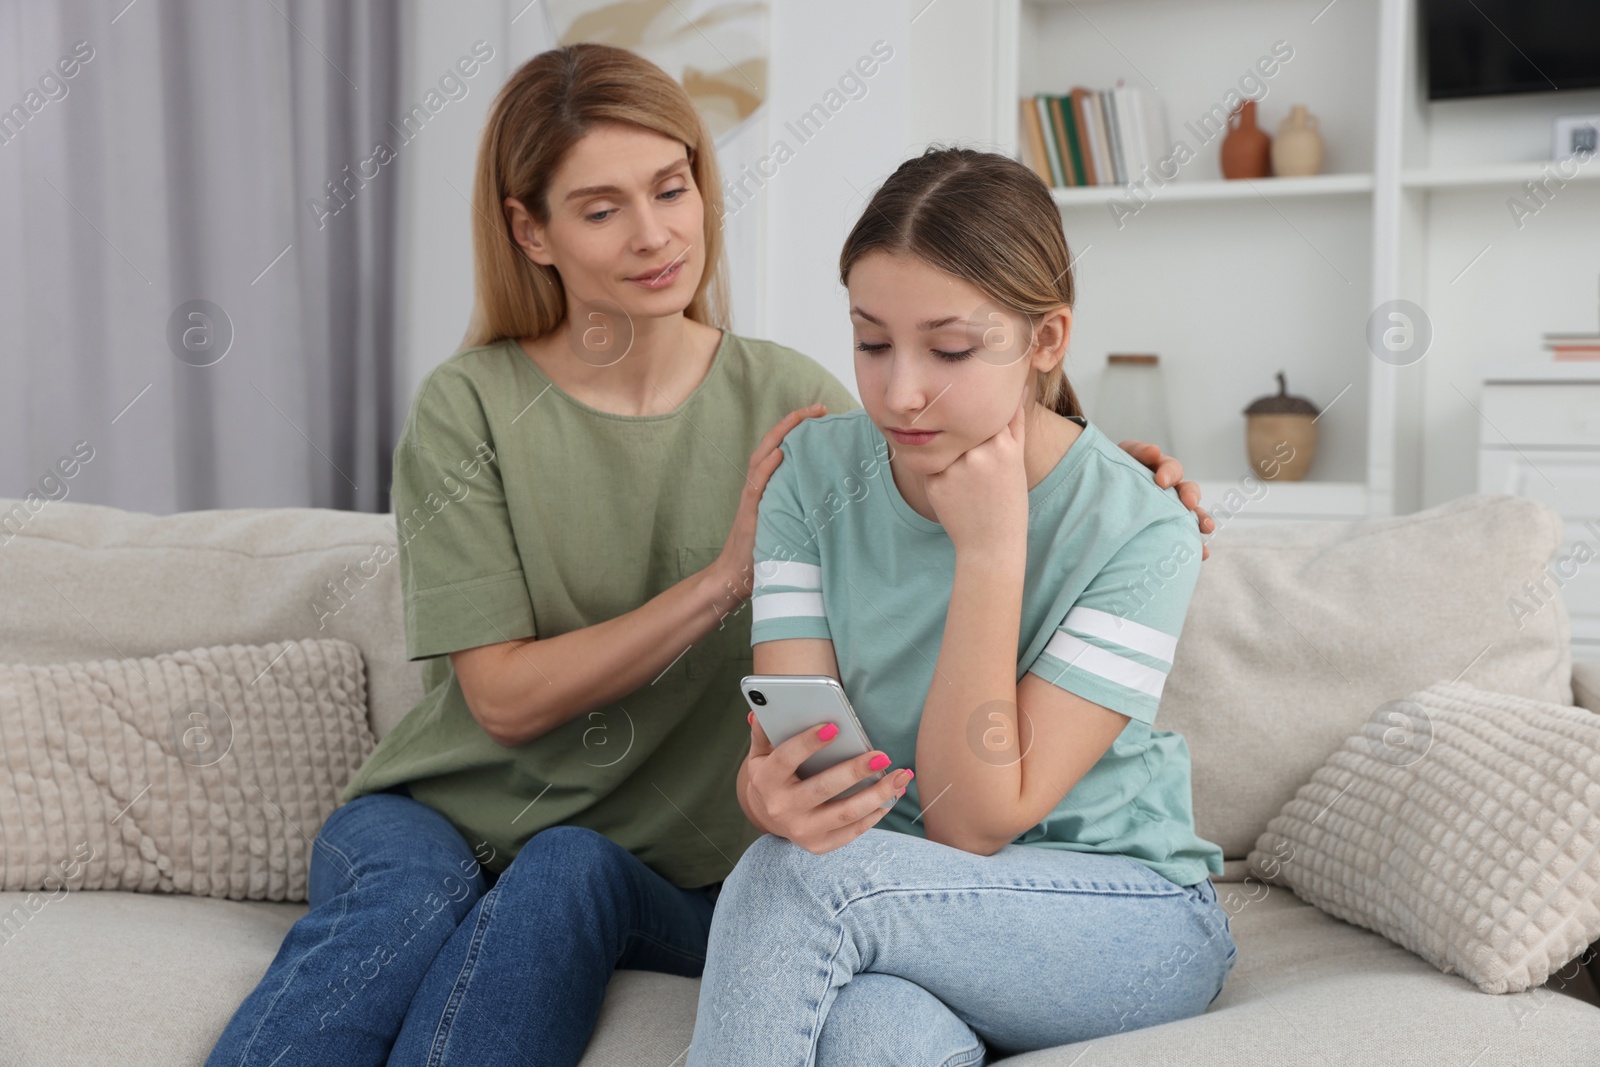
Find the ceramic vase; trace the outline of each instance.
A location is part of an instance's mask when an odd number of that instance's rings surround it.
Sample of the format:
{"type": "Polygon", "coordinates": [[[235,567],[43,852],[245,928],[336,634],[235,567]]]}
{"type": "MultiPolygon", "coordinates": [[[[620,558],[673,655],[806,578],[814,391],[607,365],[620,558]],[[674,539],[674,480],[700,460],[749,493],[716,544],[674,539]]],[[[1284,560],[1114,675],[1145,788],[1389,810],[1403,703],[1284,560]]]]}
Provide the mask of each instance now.
{"type": "Polygon", "coordinates": [[[1256,124],[1256,101],[1245,99],[1229,117],[1229,132],[1221,144],[1221,171],[1225,179],[1250,179],[1267,177],[1270,172],[1270,136],[1256,124]]]}
{"type": "Polygon", "coordinates": [[[1324,156],[1324,146],[1317,117],[1308,112],[1305,106],[1296,104],[1279,126],[1277,135],[1271,146],[1272,171],[1275,176],[1309,176],[1320,173],[1324,156]]]}

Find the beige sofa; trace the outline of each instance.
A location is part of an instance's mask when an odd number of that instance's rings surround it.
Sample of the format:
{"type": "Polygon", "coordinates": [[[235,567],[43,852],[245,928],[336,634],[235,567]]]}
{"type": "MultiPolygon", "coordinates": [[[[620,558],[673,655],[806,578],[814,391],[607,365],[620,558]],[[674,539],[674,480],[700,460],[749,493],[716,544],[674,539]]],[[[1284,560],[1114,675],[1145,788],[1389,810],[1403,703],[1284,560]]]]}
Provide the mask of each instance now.
{"type": "MultiPolygon", "coordinates": [[[[1219,887],[1239,949],[1239,960],[1220,998],[1199,1018],[1012,1058],[1017,1067],[1165,1063],[1547,1065],[1600,1063],[1600,1012],[1589,977],[1581,968],[1528,993],[1491,997],[1366,930],[1336,920],[1249,875],[1244,858],[1269,819],[1380,703],[1454,676],[1485,688],[1600,709],[1600,668],[1571,669],[1566,616],[1558,600],[1516,619],[1506,604],[1540,573],[1561,539],[1555,512],[1519,498],[1476,496],[1407,517],[1352,525],[1316,524],[1247,528],[1247,517],[1226,515],[1200,579],[1157,723],[1184,733],[1192,749],[1198,829],[1230,857],[1219,887]]],[[[398,564],[364,565],[396,542],[391,517],[310,509],[247,509],[156,517],[73,503],[49,503],[35,513],[0,500],[0,663],[40,663],[146,655],[203,646],[331,635],[359,644],[369,672],[370,724],[381,737],[421,695],[418,665],[405,662],[398,564]]],[[[242,998],[259,979],[304,904],[237,902],[197,897],[78,891],[28,914],[18,893],[0,894],[0,1064],[198,1064],[242,998]]],[[[676,1065],[690,1040],[698,982],[642,972],[618,972],[584,1063],[590,1067],[676,1065]]]]}

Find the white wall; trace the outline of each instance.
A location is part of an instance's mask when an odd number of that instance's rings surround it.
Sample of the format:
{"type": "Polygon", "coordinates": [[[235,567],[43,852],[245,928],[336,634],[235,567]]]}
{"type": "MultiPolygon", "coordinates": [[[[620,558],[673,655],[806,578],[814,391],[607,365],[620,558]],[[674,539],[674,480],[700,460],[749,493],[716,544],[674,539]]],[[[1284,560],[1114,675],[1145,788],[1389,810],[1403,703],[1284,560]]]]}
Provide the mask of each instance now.
{"type": "Polygon", "coordinates": [[[401,324],[397,335],[407,380],[406,396],[413,397],[424,375],[456,351],[467,329],[473,295],[469,196],[478,138],[493,97],[518,62],[513,48],[528,29],[542,26],[531,14],[510,25],[516,11],[504,0],[406,0],[407,52],[401,69],[406,101],[418,99],[480,39],[494,49],[494,57],[469,83],[468,95],[445,106],[400,153],[402,192],[401,258],[401,324]]]}
{"type": "Polygon", "coordinates": [[[765,253],[765,336],[817,358],[854,393],[853,359],[845,293],[837,281],[839,248],[872,192],[904,156],[908,140],[912,43],[904,4],[823,0],[802,4],[778,0],[773,15],[772,79],[767,130],[775,147],[781,139],[794,153],[761,192],[768,229],[765,253]],[[814,106],[837,106],[823,125],[803,141],[796,131],[798,120],[814,106]],[[853,73],[864,56],[872,73],[852,100],[840,90],[840,78],[853,73]],[[888,59],[874,57],[875,44],[888,59]]]}
{"type": "Polygon", "coordinates": [[[768,237],[765,258],[765,335],[816,358],[856,395],[846,293],[838,283],[838,256],[844,240],[876,188],[903,161],[935,141],[993,151],[994,17],[990,0],[922,0],[865,4],[855,0],[775,0],[772,91],[768,125],[772,138],[786,137],[797,152],[766,188],[768,237]],[[878,65],[861,99],[847,101],[816,136],[802,145],[785,126],[837,87],[838,79],[879,44],[893,56],[878,65]]]}

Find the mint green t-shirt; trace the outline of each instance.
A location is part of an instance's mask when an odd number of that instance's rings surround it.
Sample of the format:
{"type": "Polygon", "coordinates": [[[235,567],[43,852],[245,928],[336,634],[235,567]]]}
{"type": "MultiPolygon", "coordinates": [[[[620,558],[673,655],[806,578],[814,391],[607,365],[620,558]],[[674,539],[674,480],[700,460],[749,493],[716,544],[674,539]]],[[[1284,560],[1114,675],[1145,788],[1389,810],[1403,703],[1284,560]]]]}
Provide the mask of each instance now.
{"type": "MultiPolygon", "coordinates": [[[[1029,491],[1028,545],[1016,670],[1018,681],[1027,672],[1131,719],[1109,749],[1046,817],[1013,840],[1016,844],[1127,855],[1183,887],[1222,872],[1222,851],[1193,829],[1189,748],[1180,734],[1151,727],[1202,560],[1198,526],[1172,489],[1159,489],[1148,471],[1080,417],[1083,431],[1044,479],[1029,491]]],[[[939,653],[954,575],[955,547],[941,525],[914,512],[894,484],[886,440],[861,409],[808,421],[786,435],[781,461],[759,504],[751,642],[797,638],[831,638],[846,693],[872,743],[900,766],[914,766],[921,713],[939,653]]],[[[925,837],[917,778],[878,827],[925,837]]]]}
{"type": "Polygon", "coordinates": [[[417,390],[395,455],[393,487],[408,660],[421,660],[426,695],[383,740],[340,795],[343,801],[405,783],[414,798],[447,816],[490,870],[502,871],[533,834],[559,823],[587,827],[604,834],[676,885],[693,888],[722,880],[757,835],[740,808],[734,783],[750,739],[739,679],[751,670],[748,603],[671,661],[654,680],[612,704],[587,712],[518,747],[500,746],[473,719],[447,653],[527,637],[547,639],[623,615],[715,562],[733,526],[750,456],[766,433],[788,412],[823,400],[833,412],[858,406],[851,394],[819,364],[793,349],[724,332],[705,378],[674,412],[628,417],[591,408],[554,385],[512,339],[460,351],[432,371],[417,390]]]}

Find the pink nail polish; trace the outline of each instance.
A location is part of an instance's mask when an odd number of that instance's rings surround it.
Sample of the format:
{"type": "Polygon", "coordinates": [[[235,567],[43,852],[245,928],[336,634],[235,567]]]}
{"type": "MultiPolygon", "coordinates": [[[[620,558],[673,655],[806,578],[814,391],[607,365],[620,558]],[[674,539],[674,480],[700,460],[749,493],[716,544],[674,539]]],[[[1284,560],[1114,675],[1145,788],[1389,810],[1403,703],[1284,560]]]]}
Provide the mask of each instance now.
{"type": "Polygon", "coordinates": [[[827,741],[831,741],[839,733],[839,729],[836,724],[829,723],[820,729],[818,735],[820,740],[827,741]]]}
{"type": "Polygon", "coordinates": [[[869,762],[870,769],[874,771],[882,770],[892,762],[888,756],[880,753],[869,762]]]}

